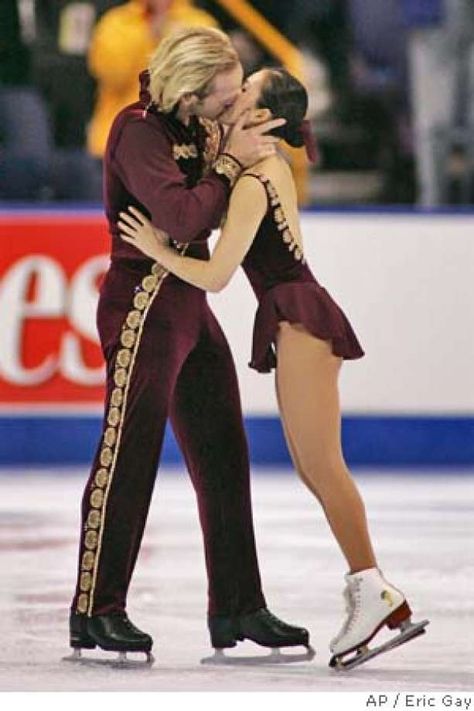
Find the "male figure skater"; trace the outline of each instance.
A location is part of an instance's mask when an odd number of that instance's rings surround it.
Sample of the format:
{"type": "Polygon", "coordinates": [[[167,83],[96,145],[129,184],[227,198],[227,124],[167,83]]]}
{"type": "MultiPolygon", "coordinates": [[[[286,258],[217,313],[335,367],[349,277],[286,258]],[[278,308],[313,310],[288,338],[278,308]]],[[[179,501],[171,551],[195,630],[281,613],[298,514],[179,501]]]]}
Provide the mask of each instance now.
{"type": "Polygon", "coordinates": [[[254,540],[249,484],[249,463],[235,369],[227,342],[207,303],[205,292],[180,281],[119,237],[118,213],[133,204],[172,237],[176,248],[198,258],[208,259],[207,236],[222,221],[232,186],[243,168],[272,153],[276,139],[264,133],[284,122],[276,119],[256,128],[244,129],[242,117],[225,144],[219,124],[224,122],[242,88],[243,72],[236,53],[225,34],[215,29],[189,28],[163,39],[141,81],[140,101],[120,111],[111,129],[105,157],[105,207],[112,239],[111,265],[102,285],[98,309],[98,329],[107,366],[107,387],[103,432],[83,498],[78,580],[70,617],[70,644],[75,649],[100,647],[112,651],[151,651],[152,637],[133,626],[126,614],[126,595],[141,542],[168,415],[186,461],[197,496],[209,585],[208,624],[213,648],[234,647],[238,640],[248,639],[267,647],[309,645],[307,630],[286,624],[269,612],[262,593],[254,540]]]}

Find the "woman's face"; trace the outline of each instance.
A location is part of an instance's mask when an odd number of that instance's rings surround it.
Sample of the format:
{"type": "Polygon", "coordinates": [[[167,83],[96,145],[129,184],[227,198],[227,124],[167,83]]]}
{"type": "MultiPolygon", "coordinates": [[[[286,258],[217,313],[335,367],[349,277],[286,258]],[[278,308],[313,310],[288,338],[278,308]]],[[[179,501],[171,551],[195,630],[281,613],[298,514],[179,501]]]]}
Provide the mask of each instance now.
{"type": "Polygon", "coordinates": [[[218,118],[220,122],[230,125],[234,125],[241,115],[246,111],[250,112],[248,124],[252,124],[252,114],[254,114],[260,98],[262,90],[268,74],[268,68],[254,73],[248,76],[243,84],[241,92],[231,109],[223,115],[218,118]]]}

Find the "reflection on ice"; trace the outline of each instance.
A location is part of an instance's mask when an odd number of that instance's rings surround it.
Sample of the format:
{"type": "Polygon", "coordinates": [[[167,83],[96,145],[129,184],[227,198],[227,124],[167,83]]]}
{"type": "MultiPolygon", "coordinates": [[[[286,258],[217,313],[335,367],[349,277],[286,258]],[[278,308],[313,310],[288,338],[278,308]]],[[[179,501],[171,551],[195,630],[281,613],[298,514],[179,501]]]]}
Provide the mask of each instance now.
{"type": "MultiPolygon", "coordinates": [[[[138,564],[130,591],[128,611],[133,622],[154,636],[155,665],[143,671],[68,664],[60,660],[68,653],[67,619],[75,575],[80,498],[87,471],[53,471],[25,473],[3,471],[0,475],[0,610],[3,642],[0,651],[0,690],[91,691],[318,691],[473,690],[474,638],[468,633],[474,617],[472,542],[474,538],[474,477],[455,472],[418,474],[369,472],[356,476],[365,499],[381,568],[408,595],[415,619],[431,619],[426,635],[343,675],[328,668],[330,639],[339,628],[343,617],[342,588],[345,565],[320,510],[292,472],[254,472],[253,485],[255,524],[264,588],[269,608],[284,619],[309,628],[317,655],[314,660],[293,664],[216,666],[199,664],[211,654],[206,627],[206,585],[201,538],[193,492],[187,476],[177,471],[160,473],[138,564]]],[[[238,655],[269,654],[246,641],[233,652],[238,655]]],[[[95,650],[88,652],[104,659],[105,653],[95,650]]]]}

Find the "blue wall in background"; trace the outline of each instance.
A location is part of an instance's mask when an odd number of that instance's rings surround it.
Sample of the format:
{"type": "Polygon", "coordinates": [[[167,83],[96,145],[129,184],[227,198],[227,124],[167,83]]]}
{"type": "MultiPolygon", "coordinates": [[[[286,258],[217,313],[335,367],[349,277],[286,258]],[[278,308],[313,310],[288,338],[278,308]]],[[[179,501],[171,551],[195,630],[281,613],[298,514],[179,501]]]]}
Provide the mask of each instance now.
{"type": "MultiPolygon", "coordinates": [[[[343,444],[347,462],[353,466],[402,467],[449,466],[474,466],[474,417],[345,416],[343,420],[343,444]]],[[[90,463],[100,434],[100,419],[96,416],[42,416],[32,417],[0,417],[0,466],[19,465],[86,465],[90,463]]],[[[257,465],[289,466],[290,462],[279,419],[272,417],[246,417],[246,423],[252,462],[257,465]]],[[[168,429],[161,463],[168,465],[181,463],[182,459],[172,433],[168,429]]]]}

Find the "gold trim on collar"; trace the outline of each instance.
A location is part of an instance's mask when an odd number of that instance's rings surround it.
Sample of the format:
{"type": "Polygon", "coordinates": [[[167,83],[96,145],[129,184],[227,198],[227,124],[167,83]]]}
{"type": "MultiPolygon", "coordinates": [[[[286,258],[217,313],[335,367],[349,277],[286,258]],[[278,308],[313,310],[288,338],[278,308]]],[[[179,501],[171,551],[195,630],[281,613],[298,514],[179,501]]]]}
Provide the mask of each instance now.
{"type": "Polygon", "coordinates": [[[206,175],[212,168],[212,166],[218,155],[221,142],[221,131],[217,122],[212,120],[200,117],[199,122],[206,133],[205,144],[203,156],[204,164],[203,171],[203,175],[206,175]]]}

